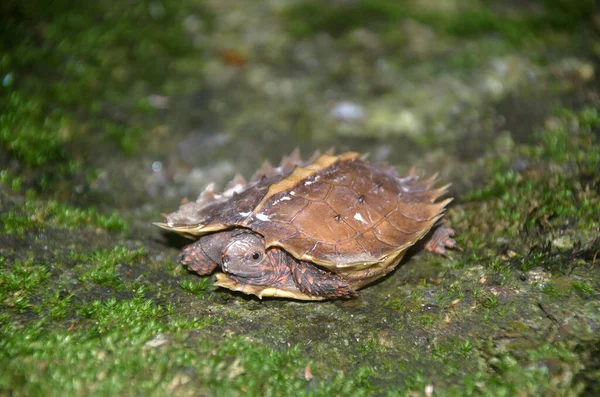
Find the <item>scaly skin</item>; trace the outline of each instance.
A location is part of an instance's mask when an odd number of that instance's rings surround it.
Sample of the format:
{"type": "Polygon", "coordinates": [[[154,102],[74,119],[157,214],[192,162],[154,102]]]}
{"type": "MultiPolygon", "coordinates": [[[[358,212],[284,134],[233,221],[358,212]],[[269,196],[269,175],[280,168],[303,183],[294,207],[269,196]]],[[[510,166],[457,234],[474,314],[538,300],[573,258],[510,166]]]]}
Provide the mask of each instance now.
{"type": "Polygon", "coordinates": [[[425,249],[429,251],[445,257],[450,257],[445,248],[456,249],[462,252],[462,249],[458,246],[456,242],[452,237],[456,235],[456,231],[451,228],[442,224],[435,229],[429,240],[425,245],[425,249]]]}
{"type": "Polygon", "coordinates": [[[330,271],[323,270],[312,264],[301,261],[295,261],[291,266],[294,279],[299,289],[304,293],[315,296],[334,297],[351,297],[357,294],[342,277],[330,271]]]}
{"type": "Polygon", "coordinates": [[[191,271],[193,271],[202,276],[212,274],[217,269],[218,265],[209,258],[203,250],[200,241],[192,244],[185,246],[180,253],[180,263],[186,266],[191,271]]]}

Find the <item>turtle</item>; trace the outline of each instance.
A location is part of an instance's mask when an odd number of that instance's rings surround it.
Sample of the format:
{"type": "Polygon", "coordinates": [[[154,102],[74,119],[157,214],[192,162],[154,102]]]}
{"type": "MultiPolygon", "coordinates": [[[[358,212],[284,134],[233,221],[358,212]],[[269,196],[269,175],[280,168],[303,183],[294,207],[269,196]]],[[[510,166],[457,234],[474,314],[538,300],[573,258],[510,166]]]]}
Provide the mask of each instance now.
{"type": "Polygon", "coordinates": [[[296,150],[285,157],[276,169],[266,161],[247,183],[238,173],[221,194],[216,192],[214,183],[209,184],[196,201],[182,203],[178,210],[165,216],[167,221],[154,223],[158,226],[195,240],[181,250],[180,262],[191,271],[203,276],[221,270],[216,276],[216,286],[257,296],[289,298],[300,300],[317,300],[354,297],[357,291],[390,273],[398,264],[408,249],[437,226],[425,248],[447,257],[446,249],[459,248],[453,238],[455,231],[439,222],[452,198],[438,199],[446,194],[450,184],[434,188],[438,180],[437,174],[422,180],[413,169],[405,176],[400,176],[395,168],[386,164],[373,164],[358,152],[347,152],[336,155],[331,151],[322,154],[318,152],[304,162],[296,150]]]}

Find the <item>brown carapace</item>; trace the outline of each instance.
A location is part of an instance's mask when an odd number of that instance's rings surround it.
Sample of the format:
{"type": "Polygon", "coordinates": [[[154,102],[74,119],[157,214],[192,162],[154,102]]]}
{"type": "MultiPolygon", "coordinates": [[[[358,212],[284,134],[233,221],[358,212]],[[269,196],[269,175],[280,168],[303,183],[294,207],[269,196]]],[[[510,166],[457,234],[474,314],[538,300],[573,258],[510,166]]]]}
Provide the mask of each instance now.
{"type": "MultiPolygon", "coordinates": [[[[396,267],[409,247],[426,235],[441,217],[451,197],[438,201],[450,185],[434,188],[437,176],[422,180],[412,172],[402,178],[392,166],[370,163],[357,153],[349,152],[338,155],[317,153],[304,162],[295,150],[290,156],[285,157],[276,169],[266,162],[248,183],[238,175],[221,194],[214,193],[214,185],[209,185],[196,201],[181,205],[179,209],[167,216],[166,222],[155,225],[198,241],[183,248],[181,262],[200,275],[207,275],[220,268],[216,285],[260,297],[266,296],[283,297],[305,300],[318,300],[355,295],[355,291],[386,275],[396,267]]],[[[445,248],[456,248],[452,229],[442,227],[426,245],[427,249],[445,256],[445,248]]]]}

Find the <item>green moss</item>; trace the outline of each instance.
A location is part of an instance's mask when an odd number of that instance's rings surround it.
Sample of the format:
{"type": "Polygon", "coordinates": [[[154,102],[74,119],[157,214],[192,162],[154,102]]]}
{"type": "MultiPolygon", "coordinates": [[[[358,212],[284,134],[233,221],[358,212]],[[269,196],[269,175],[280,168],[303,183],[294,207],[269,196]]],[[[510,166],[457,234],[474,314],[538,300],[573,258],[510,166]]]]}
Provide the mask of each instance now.
{"type": "Polygon", "coordinates": [[[555,119],[556,127],[547,129],[538,134],[541,144],[534,146],[523,146],[510,156],[506,155],[491,159],[485,167],[489,182],[485,186],[466,195],[466,200],[477,201],[486,201],[485,212],[494,214],[497,229],[514,236],[522,231],[548,227],[567,221],[576,221],[580,228],[586,230],[595,230],[599,224],[597,215],[600,211],[600,196],[593,187],[599,183],[596,165],[600,163],[600,147],[592,131],[598,124],[599,117],[596,109],[586,109],[578,113],[559,111],[559,118],[555,119]],[[512,169],[513,162],[518,160],[529,165],[523,172],[512,169]]]}
{"type": "Polygon", "coordinates": [[[495,295],[486,293],[483,293],[478,296],[478,301],[481,306],[487,309],[494,309],[500,306],[500,302],[499,298],[495,295]]]}
{"type": "MultiPolygon", "coordinates": [[[[150,300],[144,298],[144,289],[138,289],[135,293],[135,298],[128,300],[116,300],[114,297],[104,301],[96,300],[90,303],[83,304],[77,313],[90,320],[91,327],[90,330],[93,334],[101,335],[109,332],[114,332],[118,333],[125,330],[130,330],[132,339],[142,335],[148,337],[152,336],[152,331],[157,332],[165,331],[168,328],[163,326],[158,318],[165,315],[166,309],[156,304],[150,300]],[[144,323],[148,329],[141,327],[144,323]]],[[[194,327],[198,326],[197,322],[194,322],[189,326],[194,327]]]]}
{"type": "MultiPolygon", "coordinates": [[[[555,274],[562,275],[568,275],[579,269],[589,268],[589,264],[593,264],[593,258],[600,252],[600,248],[597,242],[588,246],[566,250],[556,250],[549,247],[532,247],[529,253],[513,257],[507,264],[512,268],[524,271],[528,271],[540,268],[555,274]]],[[[576,245],[580,246],[580,242],[576,245]]]]}
{"type": "Polygon", "coordinates": [[[370,332],[364,339],[364,343],[362,344],[362,348],[365,353],[386,353],[386,347],[380,344],[376,332],[370,332]]]}
{"type": "Polygon", "coordinates": [[[27,98],[18,92],[12,92],[0,104],[0,146],[4,147],[10,153],[28,165],[36,167],[45,165],[51,162],[61,162],[66,158],[63,146],[64,140],[60,134],[61,129],[68,129],[69,120],[57,113],[48,115],[40,100],[27,98]]]}
{"type": "Polygon", "coordinates": [[[581,281],[574,281],[572,284],[572,289],[580,293],[585,296],[589,296],[593,295],[595,291],[593,287],[589,285],[589,283],[581,281]]]}
{"type": "Polygon", "coordinates": [[[0,303],[4,307],[10,308],[18,312],[22,312],[27,310],[31,307],[29,300],[32,292],[41,287],[50,276],[50,273],[44,265],[35,263],[33,257],[24,262],[20,261],[16,262],[10,267],[7,266],[5,258],[0,257],[0,303]]]}
{"type": "Polygon", "coordinates": [[[20,192],[22,189],[22,182],[20,177],[13,176],[9,170],[0,170],[0,185],[4,185],[10,188],[14,192],[20,192]]]}
{"type": "Polygon", "coordinates": [[[0,357],[6,364],[0,374],[0,390],[31,394],[46,394],[79,395],[86,394],[107,395],[141,393],[145,395],[185,394],[258,395],[364,395],[373,389],[369,380],[374,373],[367,368],[358,368],[355,373],[340,374],[331,379],[320,378],[309,382],[305,377],[305,367],[310,364],[303,356],[299,347],[272,349],[238,338],[224,338],[218,343],[196,332],[207,325],[204,319],[183,321],[171,315],[171,311],[143,298],[143,291],[137,291],[134,299],[118,301],[114,299],[90,302],[78,310],[83,319],[68,330],[50,330],[47,323],[40,321],[19,328],[13,323],[5,321],[0,329],[0,357]]]}
{"type": "Polygon", "coordinates": [[[138,127],[122,125],[114,123],[106,122],[101,125],[104,130],[104,134],[109,138],[113,140],[124,153],[130,155],[136,152],[144,135],[144,131],[142,128],[138,127]]]}
{"type": "Polygon", "coordinates": [[[405,293],[399,292],[385,301],[384,306],[392,309],[401,313],[421,310],[424,302],[422,295],[419,291],[413,290],[405,293]]]}
{"type": "Polygon", "coordinates": [[[532,349],[515,350],[511,353],[501,353],[494,349],[492,354],[485,357],[486,366],[475,371],[465,377],[465,383],[459,387],[452,387],[449,391],[449,395],[513,395],[517,394],[530,395],[560,394],[577,395],[583,390],[583,384],[572,380],[573,369],[577,372],[581,370],[577,363],[583,358],[572,351],[572,347],[564,343],[558,343],[552,344],[546,343],[532,349]]]}
{"type": "Polygon", "coordinates": [[[570,31],[589,23],[594,10],[593,0],[583,0],[575,4],[565,1],[544,0],[541,9],[533,12],[522,9],[519,13],[503,12],[502,6],[491,8],[486,2],[474,0],[454,11],[443,9],[435,10],[428,6],[423,7],[416,1],[391,2],[383,0],[363,0],[348,2],[326,4],[313,0],[305,0],[291,4],[284,13],[288,22],[287,26],[291,34],[302,37],[324,31],[336,36],[341,35],[361,27],[366,27],[374,30],[385,36],[394,31],[402,20],[411,18],[431,26],[439,31],[450,35],[462,37],[473,37],[488,33],[500,34],[509,41],[518,44],[534,35],[554,29],[570,31]]]}
{"type": "MultiPolygon", "coordinates": [[[[546,121],[546,127],[535,136],[535,143],[527,145],[514,145],[484,159],[481,175],[483,186],[467,194],[463,210],[451,215],[452,222],[457,221],[462,234],[459,238],[468,248],[444,273],[440,287],[446,289],[446,294],[437,294],[436,301],[453,309],[448,311],[450,323],[456,318],[463,318],[462,323],[476,321],[479,327],[497,326],[507,320],[506,335],[495,332],[487,346],[477,341],[465,347],[463,360],[476,359],[477,367],[460,376],[463,382],[459,388],[444,389],[450,395],[511,395],[518,391],[533,395],[549,393],[577,394],[590,384],[598,372],[593,365],[587,365],[590,349],[579,350],[573,344],[545,343],[522,319],[540,315],[530,309],[531,301],[539,303],[545,319],[552,318],[560,323],[570,321],[572,329],[569,340],[596,340],[588,324],[597,324],[597,315],[583,308],[582,300],[590,301],[596,292],[594,288],[597,271],[598,240],[596,239],[600,198],[598,193],[600,153],[596,132],[600,124],[598,110],[587,108],[576,112],[561,110],[546,121]],[[561,311],[574,313],[579,310],[586,312],[585,320],[565,320],[561,311]],[[478,280],[477,287],[473,286],[472,279],[478,280]],[[461,229],[460,222],[468,222],[461,229]],[[524,293],[530,298],[523,300],[524,293]]],[[[433,352],[436,358],[446,364],[445,375],[461,373],[452,363],[459,362],[461,349],[458,344],[438,335],[433,352]]]]}
{"type": "Polygon", "coordinates": [[[187,38],[182,25],[182,19],[191,12],[204,11],[199,13],[208,29],[212,18],[197,2],[156,2],[145,0],[130,4],[99,1],[89,4],[77,4],[64,0],[53,1],[50,8],[42,1],[35,0],[25,3],[15,0],[6,0],[0,7],[0,34],[5,38],[0,45],[0,67],[3,86],[0,95],[0,146],[23,164],[38,169],[47,177],[69,176],[69,163],[75,160],[68,149],[75,145],[97,152],[99,143],[114,143],[128,155],[143,146],[149,106],[140,106],[152,85],[158,91],[168,75],[167,71],[172,62],[192,50],[192,43],[187,38]]]}
{"type": "Polygon", "coordinates": [[[438,319],[435,317],[431,315],[425,314],[427,315],[422,315],[418,317],[418,321],[422,327],[427,328],[431,327],[432,326],[436,323],[438,319]]]}
{"type": "Polygon", "coordinates": [[[116,247],[111,250],[107,250],[95,251],[88,254],[73,253],[72,258],[76,260],[80,265],[82,272],[78,278],[82,281],[92,281],[100,285],[106,286],[119,289],[123,287],[121,279],[117,272],[117,266],[134,264],[145,255],[145,249],[139,249],[132,252],[124,247],[116,247]]]}
{"type": "Polygon", "coordinates": [[[585,388],[582,394],[585,395],[600,395],[600,342],[596,341],[597,342],[586,343],[582,343],[577,346],[575,350],[580,354],[582,354],[584,359],[586,360],[586,368],[576,374],[574,381],[585,384],[585,388]]]}
{"type": "Polygon", "coordinates": [[[591,18],[595,11],[597,6],[596,0],[579,0],[575,2],[567,0],[541,0],[544,7],[544,13],[536,23],[557,29],[563,29],[568,30],[573,29],[585,21],[591,21],[591,18]]]}
{"type": "Polygon", "coordinates": [[[57,321],[64,320],[72,304],[71,301],[74,295],[61,290],[52,290],[47,293],[43,300],[42,306],[45,308],[48,315],[51,319],[57,321]]]}
{"type": "Polygon", "coordinates": [[[47,227],[51,227],[73,229],[87,226],[96,227],[115,232],[123,232],[129,229],[126,223],[116,211],[108,215],[100,213],[95,207],[81,208],[74,207],[54,200],[44,201],[36,198],[32,192],[29,192],[24,203],[11,208],[8,212],[0,214],[0,231],[7,234],[15,234],[22,235],[29,231],[47,227]]]}
{"type": "Polygon", "coordinates": [[[542,292],[552,298],[562,298],[568,296],[568,293],[562,290],[554,284],[550,283],[546,283],[548,284],[544,284],[542,288],[542,292]]]}
{"type": "Polygon", "coordinates": [[[593,132],[600,124],[600,114],[596,108],[585,108],[577,112],[566,109],[560,109],[556,111],[556,118],[552,120],[552,126],[537,134],[537,138],[541,140],[543,144],[534,149],[529,153],[532,155],[537,155],[557,163],[564,163],[570,161],[575,162],[581,172],[593,171],[600,160],[600,151],[597,140],[593,132]]]}
{"type": "Polygon", "coordinates": [[[367,22],[371,24],[384,23],[389,23],[400,18],[404,15],[403,8],[391,2],[383,0],[364,0],[336,5],[324,4],[320,2],[309,0],[294,3],[286,9],[285,15],[289,22],[288,29],[293,35],[300,36],[310,35],[320,31],[326,31],[335,35],[339,35],[363,25],[367,22]]]}
{"type": "MultiPolygon", "coordinates": [[[[512,42],[519,42],[525,37],[531,34],[529,25],[521,20],[517,20],[500,15],[484,7],[474,7],[462,11],[460,17],[456,16],[452,16],[448,18],[441,18],[441,25],[444,31],[449,34],[462,37],[494,32],[502,35],[508,40],[512,42]]],[[[434,18],[439,19],[440,15],[435,15],[434,18]]],[[[427,17],[421,18],[427,21],[427,17]]]]}
{"type": "MultiPolygon", "coordinates": [[[[433,358],[440,361],[448,366],[447,368],[453,368],[452,363],[463,358],[468,358],[473,349],[473,346],[469,340],[465,341],[461,341],[457,339],[450,339],[442,343],[440,342],[435,342],[432,351],[433,358]]],[[[450,373],[446,375],[454,375],[450,373]]]]}
{"type": "Polygon", "coordinates": [[[196,281],[184,280],[180,281],[179,286],[184,290],[196,296],[203,296],[211,284],[211,279],[207,277],[200,279],[196,281]]]}

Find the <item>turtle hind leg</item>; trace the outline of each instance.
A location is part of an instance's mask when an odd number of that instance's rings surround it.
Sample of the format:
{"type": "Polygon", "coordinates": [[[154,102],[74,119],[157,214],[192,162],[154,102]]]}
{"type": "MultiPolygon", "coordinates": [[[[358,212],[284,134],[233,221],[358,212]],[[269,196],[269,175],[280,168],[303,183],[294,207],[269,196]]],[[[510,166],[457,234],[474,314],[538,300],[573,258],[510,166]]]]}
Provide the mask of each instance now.
{"type": "Polygon", "coordinates": [[[218,266],[219,265],[209,258],[203,250],[201,242],[197,241],[184,247],[181,252],[179,258],[180,263],[186,266],[191,271],[193,271],[200,275],[209,275],[215,271],[218,266]]]}
{"type": "Polygon", "coordinates": [[[292,274],[298,288],[302,292],[309,295],[326,297],[331,298],[341,297],[348,298],[356,295],[356,293],[349,285],[344,278],[332,272],[321,269],[314,265],[304,262],[297,262],[291,266],[292,274]]]}
{"type": "Polygon", "coordinates": [[[432,252],[445,257],[450,257],[446,250],[446,248],[462,251],[462,250],[453,238],[457,233],[451,228],[442,224],[437,227],[434,231],[429,240],[425,245],[425,249],[432,252]]]}

